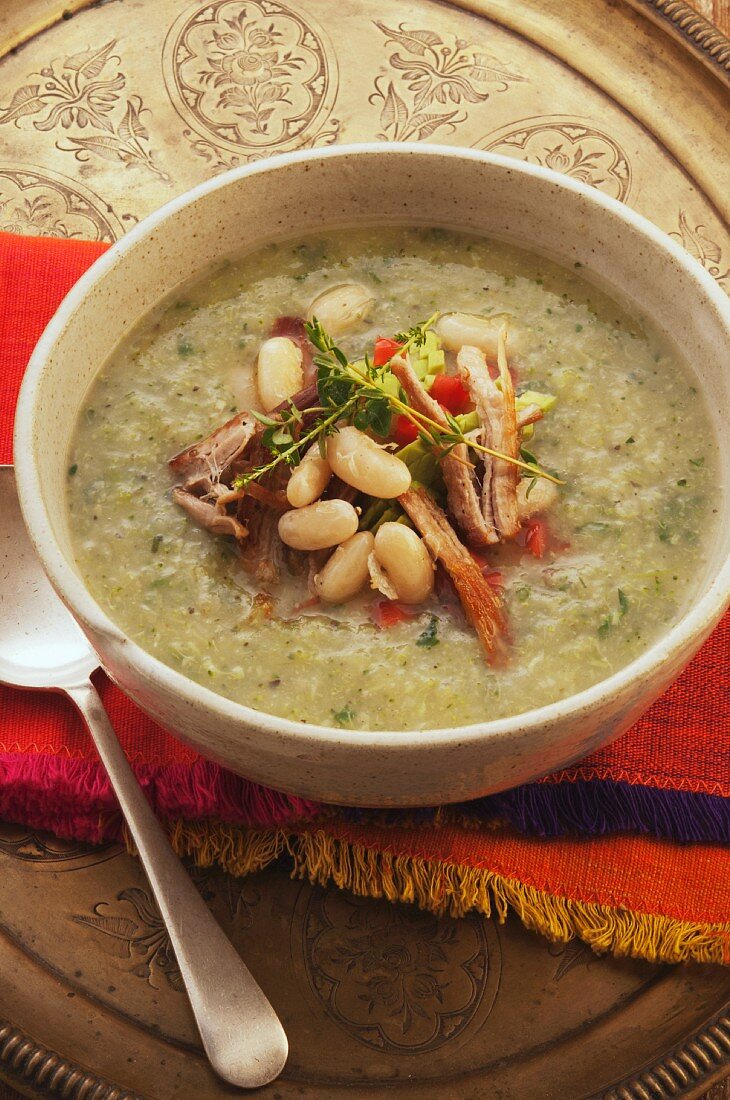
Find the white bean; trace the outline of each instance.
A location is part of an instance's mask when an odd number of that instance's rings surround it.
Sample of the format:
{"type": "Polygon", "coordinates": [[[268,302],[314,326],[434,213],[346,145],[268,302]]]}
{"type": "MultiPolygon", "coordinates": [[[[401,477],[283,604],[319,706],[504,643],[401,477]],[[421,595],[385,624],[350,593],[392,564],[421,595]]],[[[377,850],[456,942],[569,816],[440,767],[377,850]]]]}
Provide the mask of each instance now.
{"type": "Polygon", "coordinates": [[[425,545],[415,531],[401,523],[393,522],[385,522],[379,528],[374,539],[374,552],[378,562],[396,591],[400,601],[407,604],[416,604],[422,602],[430,595],[434,585],[434,565],[425,545]]]}
{"type": "Polygon", "coordinates": [[[303,384],[302,351],[293,341],[286,337],[271,337],[263,343],[259,351],[257,365],[257,385],[261,404],[264,412],[268,412],[302,388],[303,384]]]}
{"type": "Polygon", "coordinates": [[[281,516],[278,526],[279,536],[284,543],[294,549],[308,551],[328,548],[339,544],[356,533],[359,521],[357,513],[351,504],[341,499],[333,499],[314,503],[304,507],[286,512],[281,516]]]}
{"type": "Polygon", "coordinates": [[[455,312],[441,315],[433,328],[446,350],[458,351],[464,346],[474,346],[493,358],[497,356],[499,331],[506,321],[508,325],[508,351],[513,353],[519,350],[520,335],[509,323],[511,319],[509,314],[502,313],[487,317],[455,312]]]}
{"type": "Polygon", "coordinates": [[[543,478],[533,480],[529,477],[520,479],[517,488],[517,507],[520,520],[528,519],[534,515],[548,510],[557,501],[559,494],[557,486],[543,478]]]}
{"type": "Polygon", "coordinates": [[[332,475],[332,470],[326,457],[321,456],[318,444],[314,444],[304,455],[301,462],[293,471],[286,488],[287,498],[290,504],[295,508],[300,508],[311,504],[322,495],[332,475]]]}
{"type": "Polygon", "coordinates": [[[411,483],[411,474],[405,463],[396,456],[377,445],[371,438],[352,426],[345,426],[328,439],[327,455],[332,471],[345,482],[370,496],[389,499],[399,496],[407,490],[411,483]]]}
{"type": "Polygon", "coordinates": [[[355,534],[338,546],[321,571],[314,578],[314,592],[323,600],[330,603],[342,603],[352,598],[362,589],[369,577],[368,558],[373,549],[374,538],[370,532],[364,531],[355,534]]]}
{"type": "Polygon", "coordinates": [[[340,284],[325,291],[313,300],[306,315],[310,322],[316,317],[326,331],[332,336],[338,336],[353,328],[367,313],[376,300],[371,292],[361,284],[340,284]]]}

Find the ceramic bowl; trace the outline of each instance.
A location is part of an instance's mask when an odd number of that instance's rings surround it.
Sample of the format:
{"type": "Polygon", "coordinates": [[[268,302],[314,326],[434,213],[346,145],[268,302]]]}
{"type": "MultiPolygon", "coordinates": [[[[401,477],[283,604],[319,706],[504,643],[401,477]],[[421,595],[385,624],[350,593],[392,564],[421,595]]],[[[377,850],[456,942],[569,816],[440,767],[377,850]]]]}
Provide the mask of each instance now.
{"type": "Polygon", "coordinates": [[[730,433],[719,428],[730,421],[730,391],[726,361],[730,320],[727,301],[707,272],[675,243],[630,209],[565,176],[492,154],[447,147],[377,144],[287,154],[211,179],[152,214],[100,258],[67,296],[38,344],[28,368],[17,411],[15,458],[20,495],[29,532],[51,581],[88,636],[107,672],[144,710],[202,754],[254,780],[287,791],[332,802],[376,806],[424,805],[467,799],[529,781],[581,757],[624,732],[679,673],[719,619],[730,594],[730,495],[727,484],[718,488],[718,509],[723,513],[694,602],[680,621],[633,663],[589,689],[554,704],[504,720],[422,732],[352,732],[283,720],[226,700],[160,663],[130,640],[97,605],[74,566],[65,503],[66,458],[75,421],[88,386],[115,346],[151,308],[183,281],[231,256],[271,240],[319,229],[373,224],[424,224],[470,230],[527,247],[570,268],[579,262],[585,275],[663,330],[695,372],[724,451],[723,470],[730,470],[730,433]]]}

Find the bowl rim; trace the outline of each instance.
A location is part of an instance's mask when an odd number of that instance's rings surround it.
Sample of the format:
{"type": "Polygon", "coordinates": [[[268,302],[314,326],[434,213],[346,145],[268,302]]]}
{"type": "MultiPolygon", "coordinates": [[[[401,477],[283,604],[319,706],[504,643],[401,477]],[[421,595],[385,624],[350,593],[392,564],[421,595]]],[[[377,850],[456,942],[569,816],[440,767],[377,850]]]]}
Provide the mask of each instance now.
{"type": "Polygon", "coordinates": [[[181,702],[219,719],[290,740],[301,748],[319,743],[367,748],[431,749],[484,739],[538,731],[565,719],[591,713],[659,670],[662,665],[703,638],[719,620],[730,597],[730,551],[710,579],[706,591],[669,630],[627,665],[587,688],[546,705],[503,718],[447,727],[380,731],[342,728],[282,718],[231,700],[166,665],[125,634],[105,613],[58,546],[43,503],[40,478],[33,457],[34,409],[46,360],[79,304],[95,284],[154,229],[199,198],[245,178],[299,163],[353,157],[392,155],[450,157],[491,165],[506,172],[535,177],[577,195],[631,226],[639,234],[659,246],[698,283],[725,322],[730,335],[730,300],[698,261],[648,219],[622,203],[585,184],[553,170],[492,152],[450,145],[431,145],[408,142],[367,142],[293,151],[235,168],[204,181],[149,214],[100,256],[70,289],[45,328],[28,362],[17,403],[13,442],[15,470],[22,512],[30,538],[52,584],[69,609],[90,631],[122,645],[126,662],[149,684],[174,690],[181,702]]]}

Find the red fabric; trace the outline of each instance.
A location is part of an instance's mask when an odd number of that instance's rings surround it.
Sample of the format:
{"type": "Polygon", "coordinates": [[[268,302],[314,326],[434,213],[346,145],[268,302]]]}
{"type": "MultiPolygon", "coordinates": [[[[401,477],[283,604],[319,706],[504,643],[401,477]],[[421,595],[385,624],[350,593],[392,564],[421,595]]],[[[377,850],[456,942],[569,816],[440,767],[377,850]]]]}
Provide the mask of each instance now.
{"type": "MultiPolygon", "coordinates": [[[[730,613],[678,681],[623,738],[577,765],[543,781],[552,783],[584,779],[622,780],[630,783],[730,796],[730,680],[728,673],[730,646],[730,613]]],[[[29,238],[0,233],[0,461],[10,462],[13,414],[22,375],[36,341],[68,289],[108,246],[90,242],[29,238]]],[[[96,753],[73,707],[60,696],[20,692],[0,686],[0,753],[47,754],[78,760],[96,761],[96,753]]],[[[146,717],[104,677],[99,677],[103,698],[113,723],[131,760],[145,766],[191,765],[200,758],[146,717]]]]}

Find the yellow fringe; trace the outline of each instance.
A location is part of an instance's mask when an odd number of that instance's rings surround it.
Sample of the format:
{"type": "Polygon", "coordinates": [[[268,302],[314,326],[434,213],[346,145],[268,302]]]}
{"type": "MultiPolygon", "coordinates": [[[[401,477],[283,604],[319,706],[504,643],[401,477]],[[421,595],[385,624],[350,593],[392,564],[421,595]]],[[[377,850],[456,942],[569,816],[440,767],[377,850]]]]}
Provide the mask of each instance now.
{"type": "Polygon", "coordinates": [[[321,831],[298,834],[285,830],[255,831],[213,822],[177,821],[168,828],[172,844],[178,854],[192,857],[197,866],[221,865],[228,873],[240,876],[261,870],[286,853],[292,860],[292,877],[306,878],[313,884],[325,885],[331,883],[357,895],[415,904],[438,915],[449,914],[458,918],[473,909],[504,922],[511,908],[526,927],[555,942],[566,942],[578,936],[597,952],[641,958],[654,963],[700,962],[721,964],[730,962],[730,923],[703,924],[562,898],[490,871],[384,852],[352,844],[321,831]]]}

